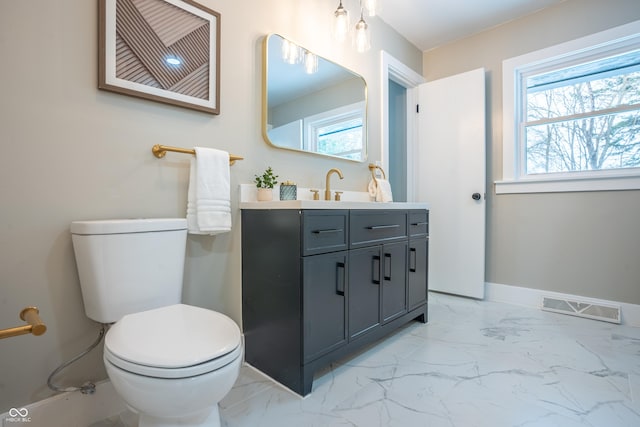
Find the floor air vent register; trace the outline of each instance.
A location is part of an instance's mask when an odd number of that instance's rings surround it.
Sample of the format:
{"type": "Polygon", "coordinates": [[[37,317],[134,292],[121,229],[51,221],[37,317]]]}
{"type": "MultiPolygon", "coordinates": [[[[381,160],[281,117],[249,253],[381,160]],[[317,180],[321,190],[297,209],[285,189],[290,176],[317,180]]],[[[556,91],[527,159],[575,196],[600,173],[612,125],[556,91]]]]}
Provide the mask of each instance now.
{"type": "Polygon", "coordinates": [[[542,310],[586,318],[620,324],[621,322],[621,312],[619,306],[596,303],[585,301],[581,301],[565,299],[561,299],[544,296],[542,299],[542,310]]]}

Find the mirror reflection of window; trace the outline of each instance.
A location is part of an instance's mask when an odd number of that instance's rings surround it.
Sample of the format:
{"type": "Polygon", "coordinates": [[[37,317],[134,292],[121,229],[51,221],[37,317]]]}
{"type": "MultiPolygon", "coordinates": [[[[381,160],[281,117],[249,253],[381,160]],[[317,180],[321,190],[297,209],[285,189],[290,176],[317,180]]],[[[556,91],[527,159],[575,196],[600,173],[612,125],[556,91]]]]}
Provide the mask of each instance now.
{"type": "Polygon", "coordinates": [[[266,141],[276,147],[303,151],[358,161],[366,161],[366,84],[362,77],[332,62],[318,56],[306,49],[275,34],[265,37],[264,66],[263,131],[266,141]]]}
{"type": "Polygon", "coordinates": [[[323,154],[341,157],[352,160],[363,161],[363,136],[365,107],[363,102],[351,105],[319,114],[305,119],[305,124],[307,148],[312,151],[323,154]]]}

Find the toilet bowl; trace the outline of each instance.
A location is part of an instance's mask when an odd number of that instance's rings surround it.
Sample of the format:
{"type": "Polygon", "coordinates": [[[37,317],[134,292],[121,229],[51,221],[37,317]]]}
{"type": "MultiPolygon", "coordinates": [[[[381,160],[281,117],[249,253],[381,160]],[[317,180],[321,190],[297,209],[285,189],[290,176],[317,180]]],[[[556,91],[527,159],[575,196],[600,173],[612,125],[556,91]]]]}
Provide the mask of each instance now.
{"type": "Polygon", "coordinates": [[[242,359],[242,348],[239,328],[233,321],[221,313],[181,304],[169,306],[124,316],[121,320],[115,323],[105,336],[104,360],[108,375],[115,389],[131,409],[139,414],[139,427],[160,426],[164,427],[183,426],[200,427],[219,426],[218,402],[230,391],[238,375],[242,359]]]}
{"type": "Polygon", "coordinates": [[[139,427],[220,427],[218,403],[229,392],[238,376],[243,356],[243,347],[240,330],[233,320],[221,313],[181,303],[187,228],[185,218],[75,221],[70,227],[86,315],[97,322],[112,324],[105,336],[104,361],[107,373],[115,389],[130,409],[139,414],[139,427]]]}

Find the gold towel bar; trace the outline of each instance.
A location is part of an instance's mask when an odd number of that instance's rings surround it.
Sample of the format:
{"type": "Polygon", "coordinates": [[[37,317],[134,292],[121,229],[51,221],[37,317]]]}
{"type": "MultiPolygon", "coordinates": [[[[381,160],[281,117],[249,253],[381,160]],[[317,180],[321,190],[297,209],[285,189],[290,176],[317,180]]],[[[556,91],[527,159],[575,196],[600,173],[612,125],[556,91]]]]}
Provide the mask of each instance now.
{"type": "Polygon", "coordinates": [[[46,331],[46,326],[42,321],[39,315],[39,311],[37,307],[25,307],[20,313],[20,318],[28,323],[28,325],[21,326],[0,330],[0,339],[12,337],[31,333],[36,336],[44,334],[46,331]]]}
{"type": "MultiPolygon", "coordinates": [[[[189,149],[177,147],[168,146],[157,144],[152,147],[152,152],[156,158],[163,158],[166,154],[167,151],[176,152],[186,154],[190,154],[195,155],[195,149],[189,149]]],[[[229,155],[231,166],[238,160],[243,160],[243,157],[234,155],[229,155]]]]}
{"type": "Polygon", "coordinates": [[[377,186],[377,182],[375,174],[375,169],[379,169],[381,172],[383,179],[386,179],[386,175],[382,167],[378,166],[374,164],[369,164],[369,169],[370,169],[373,180],[376,184],[377,186]]]}

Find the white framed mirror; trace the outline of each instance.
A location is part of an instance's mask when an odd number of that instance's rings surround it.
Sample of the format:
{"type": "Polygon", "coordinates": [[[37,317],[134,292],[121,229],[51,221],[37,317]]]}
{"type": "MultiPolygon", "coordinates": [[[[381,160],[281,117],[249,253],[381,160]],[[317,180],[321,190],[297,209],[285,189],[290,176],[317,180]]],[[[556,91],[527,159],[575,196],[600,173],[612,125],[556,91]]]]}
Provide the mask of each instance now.
{"type": "Polygon", "coordinates": [[[367,153],[367,87],[363,77],[333,62],[318,56],[312,52],[277,34],[271,34],[265,37],[263,44],[263,98],[262,127],[264,140],[275,147],[340,158],[360,162],[366,161],[367,153]]]}

